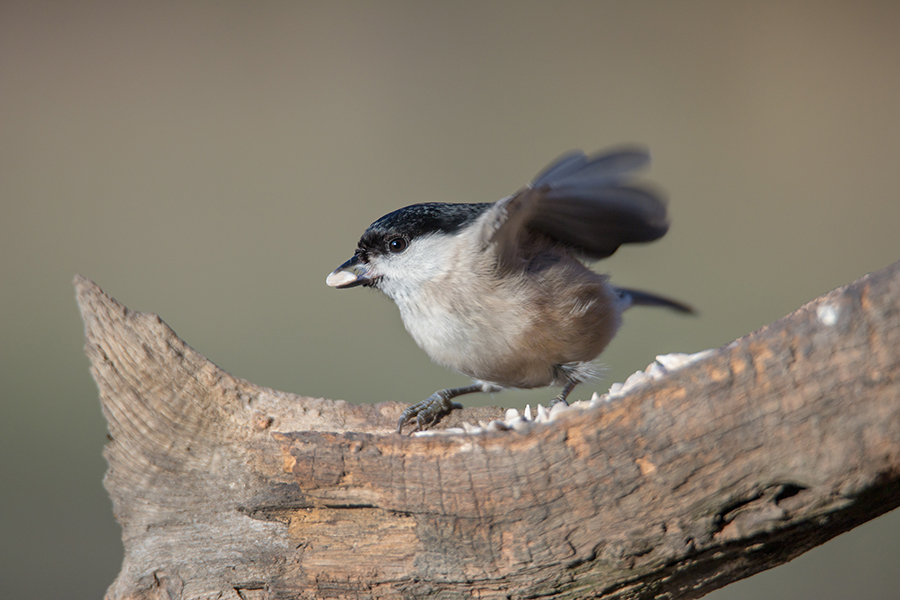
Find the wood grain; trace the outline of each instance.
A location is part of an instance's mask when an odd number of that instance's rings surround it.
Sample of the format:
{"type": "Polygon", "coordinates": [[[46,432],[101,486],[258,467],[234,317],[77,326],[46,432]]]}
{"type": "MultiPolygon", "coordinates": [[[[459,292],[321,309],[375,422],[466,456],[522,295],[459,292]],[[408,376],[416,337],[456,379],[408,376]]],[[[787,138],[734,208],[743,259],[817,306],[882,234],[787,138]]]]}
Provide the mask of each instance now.
{"type": "MultiPolygon", "coordinates": [[[[158,316],[127,310],[87,279],[74,281],[86,331],[86,349],[112,437],[104,452],[110,465],[105,481],[123,530],[125,557],[121,572],[107,592],[107,599],[191,598],[692,598],[785,561],[900,504],[900,262],[819,298],[782,319],[620,399],[520,431],[410,438],[392,433],[404,403],[356,405],[283,393],[230,376],[185,344],[158,316]]],[[[463,409],[440,425],[500,417],[504,411],[494,407],[463,409]]]]}

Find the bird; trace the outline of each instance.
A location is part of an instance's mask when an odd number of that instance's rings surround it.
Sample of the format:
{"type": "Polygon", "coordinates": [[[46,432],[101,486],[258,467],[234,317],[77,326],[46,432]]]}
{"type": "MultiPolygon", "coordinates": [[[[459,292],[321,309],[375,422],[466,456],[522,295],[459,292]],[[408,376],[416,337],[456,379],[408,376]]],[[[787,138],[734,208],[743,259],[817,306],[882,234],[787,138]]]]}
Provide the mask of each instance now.
{"type": "Polygon", "coordinates": [[[657,306],[688,314],[696,312],[690,305],[654,293],[614,286],[606,275],[595,272],[587,263],[611,256],[622,244],[647,243],[661,238],[669,228],[667,203],[659,192],[631,180],[634,171],[649,164],[649,153],[640,146],[627,146],[587,155],[579,150],[562,155],[516,193],[492,203],[416,203],[391,212],[374,221],[362,234],[353,256],[326,277],[327,286],[343,289],[360,286],[375,288],[395,301],[407,332],[434,362],[475,380],[471,385],[440,390],[402,411],[396,432],[415,419],[413,431],[429,429],[460,405],[452,399],[475,392],[493,393],[508,388],[563,387],[551,403],[565,402],[574,387],[597,376],[595,361],[619,329],[624,311],[633,306],[657,306]]]}

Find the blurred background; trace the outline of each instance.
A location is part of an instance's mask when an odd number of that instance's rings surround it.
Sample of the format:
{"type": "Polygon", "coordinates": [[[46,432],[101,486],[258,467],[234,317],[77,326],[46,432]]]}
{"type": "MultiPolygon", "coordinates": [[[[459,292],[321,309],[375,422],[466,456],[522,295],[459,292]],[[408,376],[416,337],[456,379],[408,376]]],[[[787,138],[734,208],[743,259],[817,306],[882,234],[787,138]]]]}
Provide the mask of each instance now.
{"type": "MultiPolygon", "coordinates": [[[[673,225],[667,237],[652,245],[628,247],[596,266],[620,284],[668,294],[699,307],[698,319],[652,310],[633,310],[603,359],[606,380],[576,389],[575,400],[605,389],[663,353],[696,351],[725,344],[780,317],[819,295],[900,259],[900,3],[863,1],[499,2],[55,2],[6,0],[0,4],[0,356],[0,589],[9,598],[100,598],[117,573],[122,554],[119,530],[102,484],[106,427],[89,373],[71,281],[75,272],[89,277],[130,308],[158,313],[186,342],[234,375],[281,390],[354,402],[417,401],[439,388],[464,384],[467,380],[433,365],[404,332],[395,305],[372,290],[337,291],[324,286],[325,275],[350,256],[364,227],[384,213],[417,201],[494,201],[516,190],[556,156],[575,147],[591,151],[628,141],[648,145],[655,161],[646,176],[669,193],[673,225]]],[[[714,593],[709,598],[895,598],[900,585],[900,511],[894,511],[784,565],[714,593]]],[[[547,390],[465,400],[519,407],[549,398],[547,390]]]]}

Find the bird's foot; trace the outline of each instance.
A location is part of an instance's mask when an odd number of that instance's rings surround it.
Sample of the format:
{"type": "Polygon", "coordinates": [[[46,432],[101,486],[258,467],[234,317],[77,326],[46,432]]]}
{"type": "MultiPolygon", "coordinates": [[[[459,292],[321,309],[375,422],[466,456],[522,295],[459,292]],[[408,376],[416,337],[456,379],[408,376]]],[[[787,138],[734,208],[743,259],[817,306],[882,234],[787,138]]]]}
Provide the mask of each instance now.
{"type": "Polygon", "coordinates": [[[559,394],[548,404],[548,409],[550,409],[557,404],[561,403],[568,407],[567,397],[579,382],[577,381],[571,381],[566,384],[559,394]]]}
{"type": "Polygon", "coordinates": [[[461,409],[463,405],[450,401],[457,396],[479,392],[492,393],[500,391],[500,387],[487,383],[479,382],[472,385],[456,388],[439,390],[423,401],[409,407],[403,411],[398,423],[397,433],[401,433],[403,426],[415,418],[417,427],[411,432],[426,430],[437,424],[441,419],[455,409],[461,409]]]}
{"type": "Polygon", "coordinates": [[[402,433],[402,427],[414,419],[416,426],[410,433],[427,430],[437,424],[443,417],[448,415],[455,409],[463,408],[462,404],[451,401],[446,392],[449,390],[440,390],[424,400],[410,406],[403,411],[398,422],[397,433],[402,433]]]}

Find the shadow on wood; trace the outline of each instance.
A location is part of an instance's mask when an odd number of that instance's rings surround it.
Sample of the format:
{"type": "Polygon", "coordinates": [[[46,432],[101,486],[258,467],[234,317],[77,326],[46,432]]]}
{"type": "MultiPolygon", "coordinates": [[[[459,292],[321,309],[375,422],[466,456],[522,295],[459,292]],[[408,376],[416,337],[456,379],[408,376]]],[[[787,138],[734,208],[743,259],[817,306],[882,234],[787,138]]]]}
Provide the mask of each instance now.
{"type": "MultiPolygon", "coordinates": [[[[86,330],[86,347],[112,438],[105,451],[109,466],[105,482],[123,530],[126,560],[106,596],[111,599],[208,598],[587,598],[695,598],[728,583],[779,564],[900,504],[900,262],[819,298],[777,322],[717,350],[708,357],[588,410],[570,410],[549,424],[531,424],[523,430],[408,438],[392,433],[404,404],[358,405],[299,396],[263,388],[227,374],[189,347],[158,316],[127,310],[87,279],[76,277],[75,284],[86,330]]],[[[500,408],[468,408],[440,425],[501,417],[500,408]]]]}

